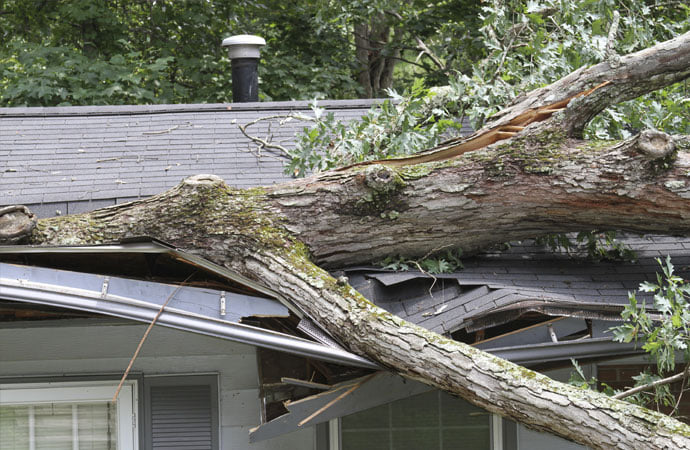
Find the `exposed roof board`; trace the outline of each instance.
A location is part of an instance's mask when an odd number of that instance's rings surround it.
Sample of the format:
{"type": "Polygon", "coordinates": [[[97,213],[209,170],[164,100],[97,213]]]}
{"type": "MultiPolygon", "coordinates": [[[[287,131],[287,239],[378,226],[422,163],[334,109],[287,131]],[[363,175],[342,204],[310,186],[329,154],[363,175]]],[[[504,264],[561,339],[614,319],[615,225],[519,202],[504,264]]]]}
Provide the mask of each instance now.
{"type": "Polygon", "coordinates": [[[370,375],[343,383],[327,391],[298,400],[285,402],[289,412],[279,417],[250,430],[250,443],[258,442],[300,429],[304,427],[326,422],[331,419],[341,417],[397,400],[426,392],[433,388],[419,382],[403,378],[398,375],[388,372],[377,372],[370,375]]]}

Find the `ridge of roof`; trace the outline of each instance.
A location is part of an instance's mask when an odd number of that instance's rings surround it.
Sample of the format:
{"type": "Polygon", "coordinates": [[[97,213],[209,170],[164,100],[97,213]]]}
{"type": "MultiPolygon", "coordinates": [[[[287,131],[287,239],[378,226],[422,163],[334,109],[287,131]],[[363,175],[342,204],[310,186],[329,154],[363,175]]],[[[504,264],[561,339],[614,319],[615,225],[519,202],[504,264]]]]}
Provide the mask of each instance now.
{"type": "MultiPolygon", "coordinates": [[[[44,107],[0,107],[0,118],[7,117],[46,117],[69,116],[100,116],[123,115],[166,114],[201,112],[242,111],[275,111],[298,110],[310,110],[315,101],[293,101],[230,103],[186,104],[123,105],[68,106],[44,107]]],[[[382,103],[385,99],[350,99],[346,100],[317,100],[317,106],[329,109],[367,109],[374,105],[382,103]]]]}

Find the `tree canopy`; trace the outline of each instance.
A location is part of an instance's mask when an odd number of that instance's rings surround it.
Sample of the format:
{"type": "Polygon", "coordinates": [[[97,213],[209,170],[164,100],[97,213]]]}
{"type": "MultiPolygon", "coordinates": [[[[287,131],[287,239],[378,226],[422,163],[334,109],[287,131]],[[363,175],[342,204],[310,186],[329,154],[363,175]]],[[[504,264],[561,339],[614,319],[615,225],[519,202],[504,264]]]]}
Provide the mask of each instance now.
{"type": "MultiPolygon", "coordinates": [[[[614,48],[623,55],[688,30],[688,7],[681,2],[659,3],[613,0],[600,2],[516,1],[479,2],[464,0],[413,1],[402,3],[386,0],[362,0],[354,1],[300,0],[292,2],[265,0],[183,2],[126,0],[112,2],[23,0],[5,0],[0,5],[0,106],[226,102],[231,98],[229,61],[219,42],[233,34],[257,34],[267,39],[260,68],[262,97],[273,100],[385,96],[387,87],[401,92],[412,89],[413,84],[424,87],[454,85],[454,99],[473,106],[467,113],[474,122],[483,120],[517,94],[553,81],[581,66],[598,62],[606,53],[607,33],[614,11],[620,11],[622,18],[614,48]]],[[[675,87],[666,95],[659,94],[645,104],[648,109],[662,110],[675,104],[675,87]]],[[[613,120],[629,111],[624,107],[609,114],[613,120]]],[[[641,117],[630,126],[636,128],[641,117]]]]}

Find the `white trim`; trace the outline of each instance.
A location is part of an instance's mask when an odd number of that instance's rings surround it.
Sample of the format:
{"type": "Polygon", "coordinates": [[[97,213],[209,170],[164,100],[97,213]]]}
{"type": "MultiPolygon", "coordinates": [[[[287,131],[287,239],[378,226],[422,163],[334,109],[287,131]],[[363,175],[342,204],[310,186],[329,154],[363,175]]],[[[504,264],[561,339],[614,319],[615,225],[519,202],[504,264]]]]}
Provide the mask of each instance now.
{"type": "MultiPolygon", "coordinates": [[[[32,405],[44,403],[73,403],[110,402],[117,388],[117,382],[50,382],[48,383],[34,383],[0,384],[0,405],[32,405]]],[[[118,418],[118,446],[122,449],[138,450],[138,433],[136,427],[137,396],[136,381],[128,381],[123,385],[118,397],[116,405],[118,418]]],[[[30,426],[30,439],[34,428],[30,426]]],[[[31,413],[28,420],[32,420],[31,413]]]]}
{"type": "Polygon", "coordinates": [[[329,450],[341,450],[340,427],[340,418],[331,419],[328,423],[328,430],[329,446],[329,450]]]}
{"type": "Polygon", "coordinates": [[[492,450],[503,450],[503,420],[501,416],[496,414],[491,414],[491,444],[492,450]]]}

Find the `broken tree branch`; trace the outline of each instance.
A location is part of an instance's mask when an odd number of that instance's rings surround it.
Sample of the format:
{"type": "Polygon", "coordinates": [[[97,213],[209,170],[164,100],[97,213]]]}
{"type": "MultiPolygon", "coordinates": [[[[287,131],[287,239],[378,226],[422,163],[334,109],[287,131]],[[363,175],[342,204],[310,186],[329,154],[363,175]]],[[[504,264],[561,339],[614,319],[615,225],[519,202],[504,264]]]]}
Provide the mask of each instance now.
{"type": "Polygon", "coordinates": [[[654,389],[654,388],[672,383],[683,380],[690,374],[689,370],[690,366],[686,366],[686,368],[680,373],[663,379],[657,380],[651,383],[641,386],[636,387],[619,393],[612,396],[612,398],[617,399],[623,399],[629,397],[638,393],[643,392],[654,389]]]}
{"type": "Polygon", "coordinates": [[[37,218],[25,205],[14,205],[0,208],[0,244],[6,244],[15,243],[28,236],[32,233],[37,224],[37,218]]]}
{"type": "Polygon", "coordinates": [[[392,254],[423,255],[431,248],[449,245],[460,246],[466,255],[493,244],[545,233],[600,229],[621,229],[643,232],[690,234],[690,153],[683,147],[659,161],[651,160],[634,146],[607,142],[584,142],[573,138],[572,132],[589,114],[623,98],[638,95],[687,77],[690,73],[690,33],[622,59],[618,69],[606,63],[578,71],[503,111],[489,129],[517,135],[448,160],[395,168],[379,165],[326,172],[288,183],[250,190],[234,190],[212,175],[190,177],[176,187],[152,198],[72,217],[41,220],[31,236],[32,244],[91,243],[144,235],[163,240],[274,288],[352,351],[402,375],[463,398],[484,409],[541,430],[599,449],[690,448],[690,427],[671,418],[625,402],[563,384],[407,322],[373,305],[349,286],[341,284],[323,269],[366,263],[392,254]],[[510,121],[527,113],[537,114],[544,107],[545,122],[528,124],[521,132],[499,127],[526,125],[510,121]],[[567,106],[564,113],[552,115],[553,111],[567,106]]]}
{"type": "Polygon", "coordinates": [[[311,117],[298,114],[290,114],[286,115],[278,115],[264,116],[250,121],[243,125],[238,125],[238,127],[244,136],[256,144],[260,149],[272,149],[280,151],[280,156],[285,157],[289,157],[289,152],[287,148],[281,145],[272,142],[266,139],[251,135],[247,132],[247,128],[256,124],[262,121],[281,119],[280,123],[281,125],[287,120],[297,119],[298,120],[314,122],[316,120],[311,117]]]}
{"type": "Polygon", "coordinates": [[[160,308],[147,328],[144,334],[140,340],[131,359],[130,360],[126,369],[118,385],[111,401],[116,402],[123,385],[144,343],[151,331],[153,327],[163,312],[168,303],[175,295],[193,276],[196,272],[192,272],[180,285],[179,284],[167,298],[160,308]]]}

